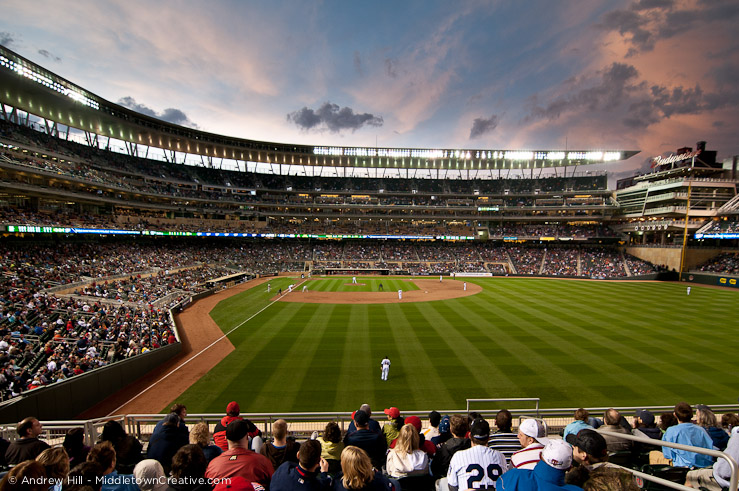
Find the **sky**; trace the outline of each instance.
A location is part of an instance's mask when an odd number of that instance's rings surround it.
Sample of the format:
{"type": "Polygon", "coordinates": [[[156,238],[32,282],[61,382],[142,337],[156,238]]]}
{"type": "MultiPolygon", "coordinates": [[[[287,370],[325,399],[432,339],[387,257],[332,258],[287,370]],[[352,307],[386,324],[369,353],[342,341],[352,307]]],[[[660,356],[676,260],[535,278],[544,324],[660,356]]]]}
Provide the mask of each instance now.
{"type": "Polygon", "coordinates": [[[214,133],[250,139],[316,145],[525,150],[544,149],[642,150],[636,157],[605,167],[612,176],[624,177],[649,168],[650,159],[705,140],[721,159],[739,154],[739,38],[734,27],[739,24],[739,3],[735,0],[502,0],[314,1],[170,0],[87,1],[5,0],[0,21],[0,44],[105,99],[168,121],[214,133]]]}

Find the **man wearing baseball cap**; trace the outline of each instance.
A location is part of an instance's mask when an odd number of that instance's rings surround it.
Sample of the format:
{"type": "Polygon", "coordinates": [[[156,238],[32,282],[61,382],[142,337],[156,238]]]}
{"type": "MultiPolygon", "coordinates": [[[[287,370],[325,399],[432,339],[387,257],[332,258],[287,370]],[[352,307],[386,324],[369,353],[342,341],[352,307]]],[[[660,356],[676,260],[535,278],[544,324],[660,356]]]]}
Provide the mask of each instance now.
{"type": "Polygon", "coordinates": [[[496,482],[507,469],[506,459],[501,452],[488,447],[487,445],[490,434],[490,426],[486,420],[479,418],[473,421],[470,427],[470,437],[471,445],[470,449],[457,451],[452,457],[447,475],[449,491],[456,491],[460,489],[490,489],[496,487],[496,482]]]}
{"type": "Polygon", "coordinates": [[[361,448],[367,453],[376,469],[381,469],[385,461],[387,446],[385,438],[382,434],[374,432],[369,429],[369,415],[364,411],[360,409],[354,413],[354,422],[358,431],[345,435],[344,442],[346,446],[355,446],[361,448]]]}
{"type": "Polygon", "coordinates": [[[244,478],[249,482],[257,482],[268,489],[274,470],[269,460],[264,456],[248,449],[249,443],[249,425],[244,419],[237,419],[228,424],[225,433],[228,444],[228,450],[211,460],[206,470],[205,477],[211,479],[229,478],[239,476],[244,478]]]}
{"type": "Polygon", "coordinates": [[[594,483],[605,480],[616,483],[616,489],[635,491],[639,489],[634,482],[632,474],[608,462],[607,440],[601,434],[593,430],[583,429],[577,435],[569,434],[566,439],[572,447],[573,458],[581,465],[568,472],[565,479],[567,483],[583,487],[588,482],[594,483]]]}
{"type": "Polygon", "coordinates": [[[552,439],[545,446],[541,454],[541,459],[535,466],[533,470],[521,469],[512,469],[505,473],[499,481],[498,489],[505,491],[556,490],[560,489],[574,491],[582,488],[565,483],[565,473],[571,467],[573,454],[570,445],[562,439],[552,439]]]}
{"type": "Polygon", "coordinates": [[[214,428],[213,437],[215,444],[225,452],[229,448],[226,436],[226,429],[230,423],[236,420],[242,420],[247,423],[249,430],[249,437],[255,440],[252,445],[253,449],[258,452],[262,442],[261,437],[261,432],[251,421],[240,416],[240,406],[235,400],[227,404],[226,414],[214,428]]]}
{"type": "Polygon", "coordinates": [[[518,431],[518,438],[522,448],[512,454],[510,462],[512,468],[525,469],[533,470],[541,458],[541,453],[544,447],[549,441],[546,435],[546,430],[543,424],[536,419],[530,418],[522,421],[519,426],[518,431]]]}

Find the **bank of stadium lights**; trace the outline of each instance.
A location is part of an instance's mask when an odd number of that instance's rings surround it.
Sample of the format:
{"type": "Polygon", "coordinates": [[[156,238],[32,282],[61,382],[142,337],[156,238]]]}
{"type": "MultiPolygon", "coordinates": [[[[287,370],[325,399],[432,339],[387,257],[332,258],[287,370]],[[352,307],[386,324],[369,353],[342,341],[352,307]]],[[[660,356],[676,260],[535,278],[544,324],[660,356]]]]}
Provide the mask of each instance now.
{"type": "Polygon", "coordinates": [[[600,162],[618,161],[623,158],[621,152],[614,152],[592,151],[588,152],[580,151],[482,151],[456,150],[426,149],[371,148],[367,147],[314,147],[314,155],[337,156],[402,158],[421,158],[429,160],[451,158],[464,160],[479,159],[521,161],[544,160],[553,161],[570,160],[575,161],[582,160],[600,162]]]}
{"type": "Polygon", "coordinates": [[[4,56],[0,55],[0,65],[13,71],[22,76],[48,88],[64,95],[80,103],[95,109],[99,109],[99,103],[83,94],[72,89],[64,86],[44,75],[11,60],[4,56]]]}

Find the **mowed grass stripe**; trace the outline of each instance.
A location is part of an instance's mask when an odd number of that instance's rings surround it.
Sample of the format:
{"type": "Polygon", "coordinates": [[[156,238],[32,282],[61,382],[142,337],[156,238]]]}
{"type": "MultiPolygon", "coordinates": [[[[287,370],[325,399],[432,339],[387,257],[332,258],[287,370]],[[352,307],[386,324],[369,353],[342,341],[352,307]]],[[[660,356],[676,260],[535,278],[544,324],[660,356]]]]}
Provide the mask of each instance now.
{"type": "MultiPolygon", "coordinates": [[[[240,360],[228,357],[182,397],[193,411],[222,412],[227,402],[236,399],[243,404],[259,395],[266,385],[281,384],[282,378],[269,371],[268,361],[278,345],[275,336],[292,335],[299,343],[281,342],[282,350],[289,353],[278,363],[294,365],[294,372],[303,371],[306,377],[283,385],[285,393],[263,398],[267,407],[253,407],[252,411],[274,411],[279,400],[291,405],[286,410],[352,410],[365,401],[380,409],[394,404],[404,410],[464,406],[465,397],[541,397],[543,407],[567,407],[613,405],[674,404],[678,399],[711,404],[735,401],[735,373],[738,365],[729,342],[739,331],[736,321],[738,292],[694,286],[688,298],[684,284],[584,281],[506,278],[478,279],[467,279],[484,287],[478,295],[445,301],[378,305],[314,305],[314,310],[302,310],[301,304],[276,303],[229,336],[234,344],[247,349],[240,360]],[[380,359],[387,354],[393,362],[389,382],[380,382],[380,359]],[[288,322],[301,324],[290,329],[288,322]]],[[[265,305],[272,296],[262,292],[242,296],[241,315],[232,312],[223,317],[231,328],[265,305]]],[[[386,290],[413,284],[400,278],[357,277],[367,288],[376,288],[380,280],[386,290]]],[[[347,278],[321,278],[319,282],[338,281],[333,288],[344,286],[347,278]]],[[[277,279],[288,284],[297,279],[277,279]]]]}

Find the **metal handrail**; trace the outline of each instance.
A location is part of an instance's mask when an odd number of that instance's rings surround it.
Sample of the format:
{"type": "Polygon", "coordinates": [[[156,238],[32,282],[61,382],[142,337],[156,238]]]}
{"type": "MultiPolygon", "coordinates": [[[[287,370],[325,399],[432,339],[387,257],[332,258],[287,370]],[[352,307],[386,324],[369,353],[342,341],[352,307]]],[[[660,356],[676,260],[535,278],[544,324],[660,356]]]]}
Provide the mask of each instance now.
{"type": "Polygon", "coordinates": [[[479,399],[466,399],[466,411],[468,415],[470,411],[470,402],[499,402],[503,401],[507,402],[520,401],[527,401],[536,403],[535,409],[537,418],[541,417],[540,416],[540,411],[539,407],[540,403],[540,398],[483,398],[479,399]]]}
{"type": "MultiPolygon", "coordinates": [[[[613,432],[605,430],[597,430],[601,434],[655,446],[659,445],[686,451],[708,455],[717,458],[723,458],[727,460],[731,469],[731,474],[729,487],[729,491],[737,491],[737,487],[739,482],[739,467],[734,459],[729,455],[722,451],[686,445],[645,437],[641,437],[633,435],[613,432]]],[[[639,477],[676,489],[691,491],[695,489],[679,484],[654,476],[649,475],[626,467],[618,466],[622,469],[626,470],[639,477]]]]}

